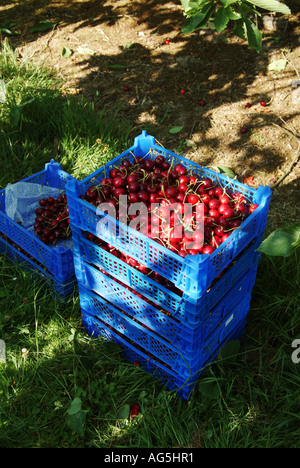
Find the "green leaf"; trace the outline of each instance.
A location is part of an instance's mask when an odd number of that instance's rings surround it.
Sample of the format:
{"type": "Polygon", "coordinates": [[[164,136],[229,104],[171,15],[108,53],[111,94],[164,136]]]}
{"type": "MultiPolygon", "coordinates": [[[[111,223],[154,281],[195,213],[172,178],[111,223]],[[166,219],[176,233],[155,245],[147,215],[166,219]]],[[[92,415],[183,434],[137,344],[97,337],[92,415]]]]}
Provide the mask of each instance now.
{"type": "Polygon", "coordinates": [[[233,170],[227,167],[221,166],[216,167],[219,169],[220,173],[224,174],[231,178],[235,178],[236,176],[236,175],[233,170]]]}
{"type": "Polygon", "coordinates": [[[289,7],[283,3],[279,2],[275,0],[248,0],[249,2],[258,7],[269,11],[273,11],[278,13],[287,14],[287,15],[291,14],[291,11],[289,7]]]}
{"type": "Polygon", "coordinates": [[[214,24],[218,33],[222,32],[226,27],[228,23],[229,19],[226,9],[223,7],[216,12],[216,14],[214,20],[214,24]]]}
{"type": "Polygon", "coordinates": [[[220,390],[218,384],[215,382],[207,381],[203,380],[199,382],[198,387],[199,391],[207,398],[212,399],[218,399],[220,396],[220,390]]]}
{"type": "Polygon", "coordinates": [[[236,0],[221,0],[221,1],[223,4],[225,8],[232,4],[232,3],[236,3],[238,1],[236,0]]]}
{"type": "Polygon", "coordinates": [[[204,0],[203,0],[199,2],[199,0],[198,1],[186,0],[181,0],[181,3],[185,12],[186,13],[190,12],[190,11],[200,7],[201,4],[204,3],[204,0]]]}
{"type": "Polygon", "coordinates": [[[232,340],[225,344],[225,345],[221,350],[219,354],[219,357],[222,359],[231,359],[235,358],[238,353],[240,349],[240,341],[238,340],[232,340]]]}
{"type": "Polygon", "coordinates": [[[213,9],[211,3],[209,3],[204,6],[200,11],[190,16],[190,17],[183,26],[181,30],[182,35],[183,34],[187,34],[193,32],[196,28],[201,26],[206,22],[207,22],[213,9]]]}
{"type": "Polygon", "coordinates": [[[71,403],[70,407],[67,411],[67,422],[70,428],[82,437],[84,437],[86,416],[88,412],[87,410],[83,410],[81,409],[82,403],[80,398],[79,397],[75,397],[73,401],[71,403]]]}
{"type": "Polygon", "coordinates": [[[189,10],[190,8],[190,0],[181,0],[181,3],[183,8],[185,12],[189,10]]]}
{"type": "Polygon", "coordinates": [[[6,21],[5,21],[1,23],[0,28],[5,28],[10,29],[16,26],[17,24],[16,22],[6,21]]]}
{"type": "Polygon", "coordinates": [[[0,26],[0,33],[3,33],[9,35],[17,35],[19,34],[18,31],[11,29],[17,25],[17,23],[8,21],[4,21],[0,26]]]}
{"type": "Polygon", "coordinates": [[[62,52],[62,56],[63,58],[67,58],[71,57],[72,53],[72,51],[67,47],[63,47],[62,52]]]}
{"type": "Polygon", "coordinates": [[[9,117],[10,119],[10,123],[13,128],[16,128],[18,125],[21,118],[21,109],[19,106],[15,106],[11,108],[9,117]]]}
{"type": "Polygon", "coordinates": [[[0,33],[3,33],[11,36],[13,35],[17,35],[19,34],[18,31],[14,30],[12,30],[4,28],[0,28],[0,33]]]}
{"type": "Polygon", "coordinates": [[[4,288],[0,288],[0,298],[7,297],[8,293],[6,289],[4,288]]]}
{"type": "Polygon", "coordinates": [[[128,67],[128,66],[120,64],[111,64],[113,65],[108,65],[108,68],[114,70],[120,70],[127,69],[128,67]]]}
{"type": "Polygon", "coordinates": [[[232,20],[236,21],[237,20],[241,19],[241,14],[235,11],[229,6],[227,8],[226,6],[226,11],[229,19],[232,20]]]}
{"type": "Polygon", "coordinates": [[[268,67],[268,70],[271,71],[279,72],[284,70],[285,69],[287,64],[287,60],[285,59],[278,59],[280,60],[276,60],[270,63],[268,67]]]}
{"type": "Polygon", "coordinates": [[[293,252],[300,244],[300,224],[296,224],[286,228],[281,228],[277,229],[270,234],[262,243],[257,250],[267,255],[272,256],[276,256],[289,257],[293,252]]]}
{"type": "Polygon", "coordinates": [[[247,18],[244,18],[245,26],[246,24],[247,37],[249,45],[252,48],[258,52],[261,50],[262,42],[262,34],[253,22],[247,18]]]}
{"type": "Polygon", "coordinates": [[[55,25],[56,27],[58,23],[56,23],[48,21],[40,21],[40,22],[30,28],[29,31],[30,33],[39,32],[44,32],[49,30],[54,29],[55,25]]]}
{"type": "Polygon", "coordinates": [[[169,131],[169,133],[174,134],[176,134],[180,132],[184,127],[185,126],[174,126],[176,127],[172,127],[169,131]]]}
{"type": "Polygon", "coordinates": [[[130,49],[132,47],[136,44],[136,42],[133,42],[126,44],[124,48],[126,49],[130,49]]]}
{"type": "Polygon", "coordinates": [[[127,404],[124,405],[118,409],[117,414],[117,419],[127,419],[129,417],[130,411],[130,406],[127,404]]]}
{"type": "Polygon", "coordinates": [[[246,29],[245,24],[242,18],[236,21],[235,20],[233,32],[234,34],[242,39],[245,39],[246,35],[246,29]]]}
{"type": "Polygon", "coordinates": [[[6,101],[6,86],[4,80],[1,79],[0,82],[0,103],[5,103],[6,101]]]}
{"type": "Polygon", "coordinates": [[[70,428],[80,436],[83,437],[85,432],[85,424],[87,411],[81,411],[79,412],[71,415],[67,415],[67,422],[70,428]]]}
{"type": "Polygon", "coordinates": [[[70,407],[67,411],[67,414],[72,415],[78,413],[81,409],[82,403],[80,398],[79,397],[75,397],[73,401],[71,403],[70,407]]]}

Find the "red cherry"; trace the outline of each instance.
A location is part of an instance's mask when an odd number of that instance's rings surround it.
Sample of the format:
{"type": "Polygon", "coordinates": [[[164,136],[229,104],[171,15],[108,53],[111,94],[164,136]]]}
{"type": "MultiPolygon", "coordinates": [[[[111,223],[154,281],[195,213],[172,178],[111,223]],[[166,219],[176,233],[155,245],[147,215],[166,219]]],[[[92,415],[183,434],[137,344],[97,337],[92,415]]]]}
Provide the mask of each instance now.
{"type": "Polygon", "coordinates": [[[113,186],[116,187],[120,187],[125,185],[126,183],[125,179],[120,176],[118,176],[113,179],[113,186]]]}
{"type": "Polygon", "coordinates": [[[234,215],[234,213],[232,209],[227,205],[226,209],[224,210],[222,214],[223,214],[223,217],[227,219],[233,217],[234,215]]]}
{"type": "Polygon", "coordinates": [[[201,200],[204,202],[202,203],[208,204],[211,199],[209,195],[206,193],[202,195],[201,196],[201,200]]]}
{"type": "Polygon", "coordinates": [[[203,248],[202,253],[205,254],[212,254],[214,252],[215,248],[213,246],[209,245],[205,245],[203,248]]]}
{"type": "Polygon", "coordinates": [[[47,219],[48,218],[51,216],[51,211],[47,209],[45,210],[44,211],[42,215],[43,217],[47,219]]]}
{"type": "Polygon", "coordinates": [[[139,412],[139,408],[135,407],[132,407],[130,410],[130,414],[131,418],[133,418],[137,416],[139,412]]]}
{"type": "Polygon", "coordinates": [[[85,195],[86,200],[89,201],[93,200],[97,198],[98,194],[97,188],[93,186],[91,186],[86,190],[85,195]]]}
{"type": "Polygon", "coordinates": [[[167,197],[168,198],[172,198],[176,197],[177,193],[178,193],[176,188],[174,187],[168,187],[165,191],[165,193],[167,197]]]}
{"type": "Polygon", "coordinates": [[[129,202],[132,203],[138,203],[140,201],[137,193],[133,192],[130,192],[128,196],[129,202]]]}
{"type": "Polygon", "coordinates": [[[49,238],[50,237],[52,233],[51,233],[50,229],[46,228],[45,228],[43,232],[43,235],[45,238],[49,238]]]}
{"type": "Polygon", "coordinates": [[[208,189],[212,187],[213,185],[213,181],[209,178],[204,178],[202,181],[202,185],[206,188],[204,189],[208,189]]]}
{"type": "Polygon", "coordinates": [[[188,196],[188,203],[193,204],[191,205],[196,205],[200,200],[199,196],[195,194],[191,194],[189,195],[188,196]]]}
{"type": "Polygon", "coordinates": [[[220,201],[218,199],[214,198],[212,198],[209,202],[208,204],[209,208],[213,210],[217,210],[220,205],[220,201]]]}
{"type": "Polygon", "coordinates": [[[209,210],[209,216],[212,218],[219,218],[220,214],[218,210],[216,209],[213,209],[209,210]]]}
{"type": "Polygon", "coordinates": [[[138,191],[140,186],[138,182],[137,181],[133,181],[133,182],[128,183],[128,190],[131,192],[136,192],[138,191]]]}
{"type": "Polygon", "coordinates": [[[141,190],[137,193],[139,201],[146,202],[148,201],[149,197],[149,193],[145,190],[141,190]]]}
{"type": "Polygon", "coordinates": [[[230,201],[229,197],[226,195],[223,195],[219,196],[220,205],[221,204],[228,204],[230,201]]]}
{"type": "Polygon", "coordinates": [[[263,108],[264,107],[266,106],[266,101],[261,101],[260,104],[263,108]]]}
{"type": "Polygon", "coordinates": [[[126,194],[126,190],[125,189],[121,187],[118,187],[114,189],[114,196],[118,198],[121,196],[119,195],[124,195],[126,194]]]}
{"type": "Polygon", "coordinates": [[[249,206],[249,213],[253,213],[259,206],[260,205],[254,204],[253,204],[249,206]]]}
{"type": "Polygon", "coordinates": [[[47,201],[49,205],[53,205],[55,201],[56,200],[52,197],[48,197],[47,201]]]}
{"type": "Polygon", "coordinates": [[[221,238],[222,242],[225,242],[228,238],[230,235],[229,233],[224,233],[226,234],[223,234],[221,238]]]}
{"type": "Polygon", "coordinates": [[[181,175],[179,176],[185,176],[187,174],[187,170],[186,169],[181,163],[175,165],[174,170],[179,174],[181,175]]]}

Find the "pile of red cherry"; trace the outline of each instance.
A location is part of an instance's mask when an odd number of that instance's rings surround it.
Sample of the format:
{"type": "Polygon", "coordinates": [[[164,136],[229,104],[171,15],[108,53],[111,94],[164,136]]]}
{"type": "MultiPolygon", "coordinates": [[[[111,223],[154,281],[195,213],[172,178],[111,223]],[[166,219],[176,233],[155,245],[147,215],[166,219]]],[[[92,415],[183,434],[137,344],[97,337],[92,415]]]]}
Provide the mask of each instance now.
{"type": "Polygon", "coordinates": [[[43,198],[39,202],[39,207],[35,210],[36,218],[35,216],[34,230],[44,244],[56,244],[58,240],[65,240],[71,237],[72,234],[69,219],[69,212],[66,195],[63,193],[55,199],[54,197],[43,198]]]}
{"type": "Polygon", "coordinates": [[[114,207],[118,220],[119,197],[126,194],[128,198],[128,206],[134,203],[143,202],[147,208],[147,216],[142,216],[138,213],[128,216],[129,226],[132,220],[139,216],[139,223],[135,226],[141,233],[160,243],[172,251],[183,257],[189,254],[210,254],[229,237],[258,206],[250,201],[239,192],[223,187],[209,177],[201,178],[196,174],[189,174],[186,168],[179,162],[173,166],[160,154],[154,159],[145,159],[141,157],[135,157],[133,163],[128,159],[124,159],[119,167],[111,169],[108,178],[103,178],[99,184],[90,186],[81,198],[96,206],[106,202],[114,207]],[[188,204],[191,209],[186,215],[185,204],[188,204]],[[198,211],[197,206],[203,203],[203,211],[198,211]],[[200,229],[200,224],[203,220],[205,227],[200,229]]]}

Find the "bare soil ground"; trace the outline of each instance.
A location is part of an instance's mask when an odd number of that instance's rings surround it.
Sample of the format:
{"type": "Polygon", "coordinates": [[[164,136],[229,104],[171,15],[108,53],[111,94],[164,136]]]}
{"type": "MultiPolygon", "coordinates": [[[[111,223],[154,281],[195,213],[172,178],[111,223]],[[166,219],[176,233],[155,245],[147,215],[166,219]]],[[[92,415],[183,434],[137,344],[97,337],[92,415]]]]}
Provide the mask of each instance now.
{"type": "MultiPolygon", "coordinates": [[[[120,121],[125,119],[132,122],[132,139],[144,129],[157,138],[162,145],[202,165],[211,167],[228,166],[237,174],[239,179],[253,186],[275,184],[297,155],[300,133],[300,87],[293,87],[292,83],[300,79],[299,6],[296,0],[286,2],[292,10],[286,28],[269,29],[262,24],[263,36],[263,51],[258,55],[246,42],[232,35],[230,30],[220,35],[208,28],[183,37],[180,33],[184,20],[179,1],[153,0],[70,0],[66,1],[42,0],[2,1],[0,8],[0,25],[5,21],[16,21],[19,34],[9,40],[22,58],[29,58],[57,71],[69,93],[81,94],[87,99],[94,102],[96,111],[103,109],[120,121]],[[45,20],[57,23],[54,29],[46,32],[30,33],[30,27],[45,20]],[[283,58],[287,59],[286,67],[281,72],[271,72],[268,67],[271,62],[283,58]],[[172,134],[168,131],[174,126],[184,126],[180,133],[172,134]],[[63,47],[73,52],[68,59],[62,56],[63,47]],[[261,107],[260,101],[267,101],[267,106],[261,107]]],[[[275,188],[271,205],[270,220],[273,228],[299,220],[299,186],[300,162],[298,157],[287,177],[275,188]]]]}

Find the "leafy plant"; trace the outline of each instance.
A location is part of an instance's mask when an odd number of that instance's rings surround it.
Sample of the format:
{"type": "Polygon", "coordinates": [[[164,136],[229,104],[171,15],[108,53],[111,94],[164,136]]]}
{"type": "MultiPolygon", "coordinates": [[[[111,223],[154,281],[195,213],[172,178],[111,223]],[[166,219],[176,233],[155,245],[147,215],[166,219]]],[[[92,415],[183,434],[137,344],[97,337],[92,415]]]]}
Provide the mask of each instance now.
{"type": "Polygon", "coordinates": [[[66,415],[67,422],[70,428],[82,437],[84,436],[86,416],[88,412],[88,410],[82,410],[82,402],[80,398],[79,397],[75,397],[73,401],[72,401],[68,410],[67,411],[67,417],[66,415]]]}
{"type": "Polygon", "coordinates": [[[294,251],[300,246],[300,224],[299,223],[292,225],[285,228],[279,228],[274,231],[265,239],[257,250],[270,256],[278,256],[287,257],[291,256],[294,251]]]}
{"type": "Polygon", "coordinates": [[[230,21],[234,22],[233,33],[243,39],[247,39],[249,46],[258,52],[261,50],[262,42],[262,36],[261,32],[251,18],[253,15],[261,16],[259,9],[270,11],[283,14],[292,14],[288,6],[276,0],[223,0],[219,1],[215,0],[180,0],[184,10],[184,15],[187,19],[182,28],[182,34],[188,34],[199,29],[210,27],[220,33],[226,29],[230,21]]]}
{"type": "Polygon", "coordinates": [[[31,27],[30,27],[29,31],[30,33],[41,32],[45,32],[54,29],[57,25],[59,23],[55,23],[50,21],[44,20],[46,21],[41,21],[31,27]]]}
{"type": "Polygon", "coordinates": [[[6,21],[0,24],[0,35],[4,34],[8,36],[11,36],[18,35],[18,31],[14,29],[16,27],[17,23],[8,21],[6,21]]]}

